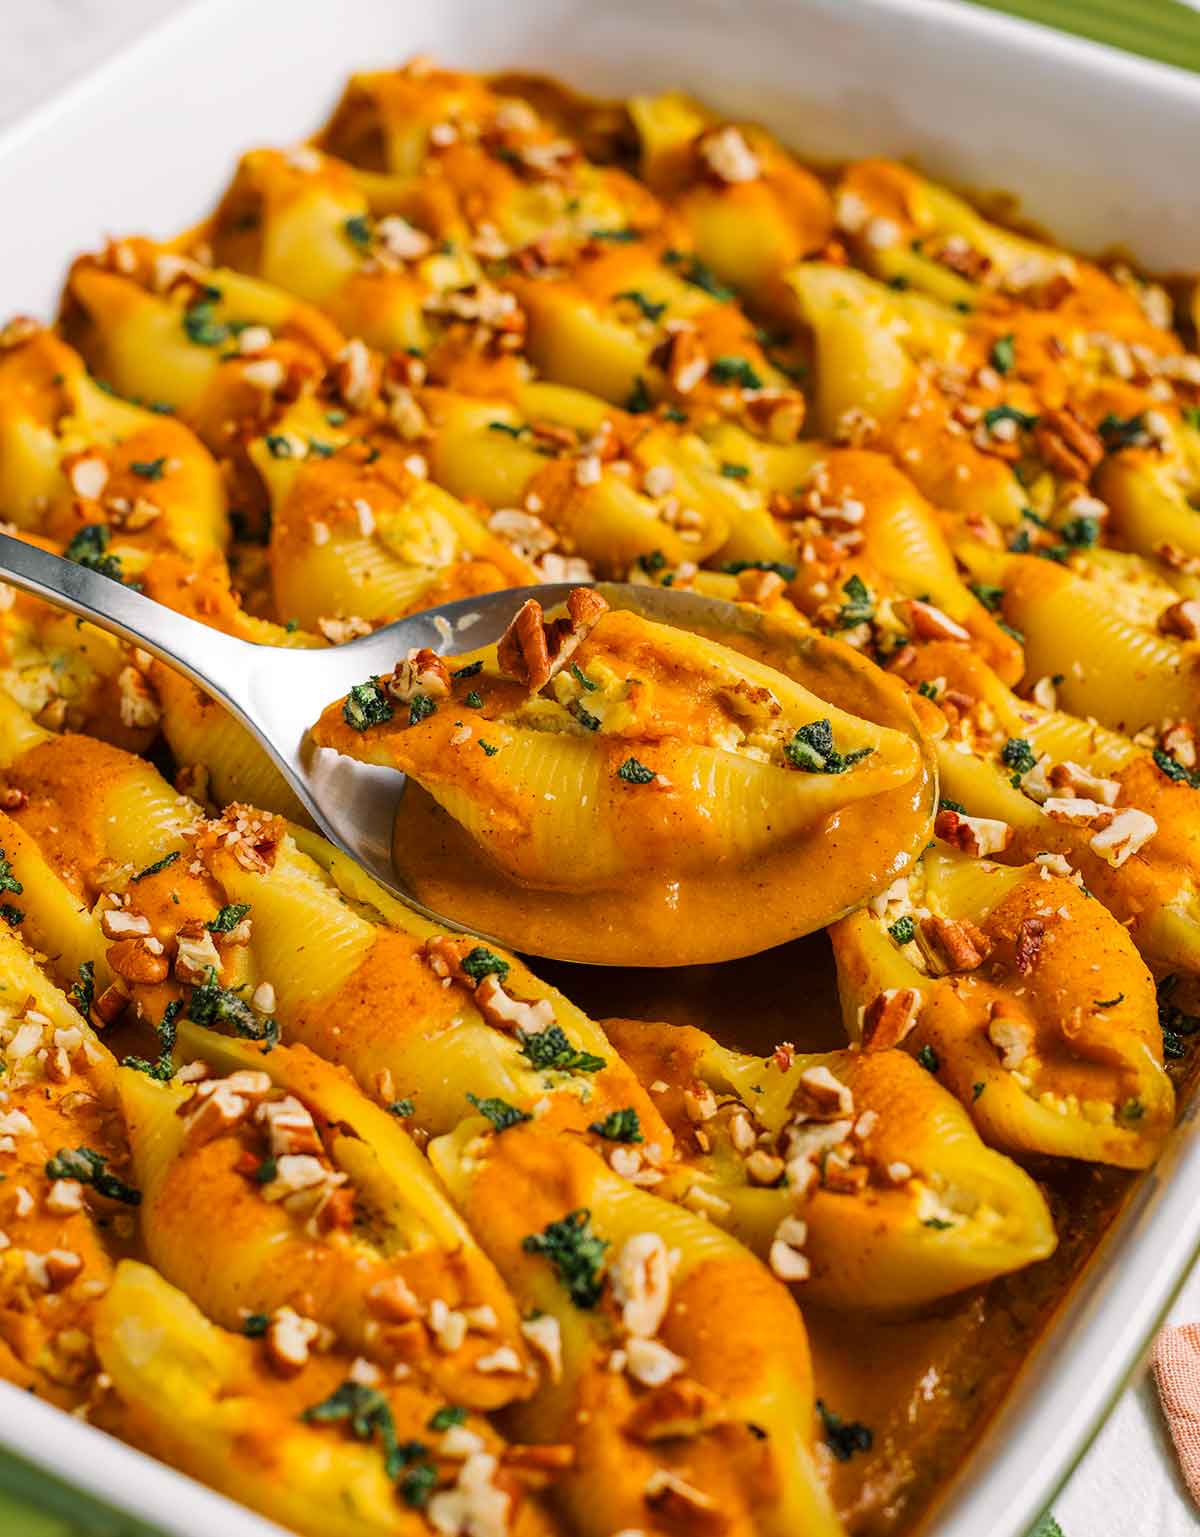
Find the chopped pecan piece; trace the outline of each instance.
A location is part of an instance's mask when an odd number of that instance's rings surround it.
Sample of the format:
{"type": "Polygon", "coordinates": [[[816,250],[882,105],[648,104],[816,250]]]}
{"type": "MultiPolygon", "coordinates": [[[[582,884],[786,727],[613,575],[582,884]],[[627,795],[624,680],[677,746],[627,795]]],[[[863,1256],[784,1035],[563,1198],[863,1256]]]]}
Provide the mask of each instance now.
{"type": "Polygon", "coordinates": [[[952,920],[933,914],[921,921],[921,931],[926,940],[945,957],[952,971],[968,971],[976,969],[991,951],[991,942],[979,928],[968,920],[952,920]]]}
{"type": "Polygon", "coordinates": [[[682,395],[690,394],[703,380],[708,373],[709,359],[695,330],[690,326],[679,324],[668,328],[668,335],[652,354],[650,361],[661,369],[676,392],[682,395]]]}
{"type": "Polygon", "coordinates": [[[962,236],[952,235],[939,248],[931,253],[932,259],[973,283],[982,283],[992,268],[992,261],[986,254],[969,245],[962,236]]]}
{"type": "Polygon", "coordinates": [[[1109,806],[1114,804],[1120,791],[1120,785],[1118,781],[1095,775],[1085,768],[1068,760],[1052,767],[1047,776],[1050,786],[1059,791],[1065,790],[1076,796],[1088,798],[1109,806]]]}
{"type": "Polygon", "coordinates": [[[400,1276],[392,1276],[375,1283],[367,1294],[367,1309],[374,1316],[392,1323],[408,1323],[423,1316],[424,1309],[419,1299],[400,1276]]]}
{"type": "Polygon", "coordinates": [[[1196,767],[1198,761],[1196,731],[1189,722],[1180,720],[1164,726],[1161,739],[1162,748],[1185,768],[1191,769],[1196,767]]]}
{"type": "Polygon", "coordinates": [[[718,182],[730,185],[757,180],[761,174],[761,166],[758,157],[747,142],[740,128],[731,123],[703,132],[696,141],[697,152],[706,169],[718,182]]]}
{"type": "Polygon", "coordinates": [[[967,629],[934,605],[918,599],[907,599],[894,605],[906,621],[913,635],[920,639],[970,641],[970,635],[967,629]]]}
{"type": "Polygon", "coordinates": [[[759,604],[765,604],[777,597],[784,591],[786,585],[782,577],[776,572],[757,569],[749,569],[739,573],[737,579],[737,595],[739,600],[759,604]]]}
{"type": "Polygon", "coordinates": [[[355,1191],[346,1184],[329,1190],[319,1205],[316,1215],[316,1225],[319,1232],[326,1233],[337,1231],[348,1231],[354,1226],[355,1191]]]}
{"type": "Polygon", "coordinates": [[[465,938],[455,938],[448,935],[439,935],[427,940],[422,947],[422,953],[430,967],[439,978],[457,981],[473,989],[477,983],[463,970],[462,961],[474,946],[474,942],[465,938]]]}
{"type": "Polygon", "coordinates": [[[229,850],[238,864],[251,873],[261,874],[273,868],[279,846],[286,832],[286,825],[283,819],[243,804],[232,803],[224,811],[221,817],[207,824],[197,838],[198,847],[221,846],[229,850]]]}
{"type": "Polygon", "coordinates": [[[576,1448],[568,1444],[513,1444],[504,1449],[501,1459],[505,1467],[524,1473],[551,1475],[569,1470],[576,1462],[576,1448]]]}
{"type": "Polygon", "coordinates": [[[478,984],[475,994],[475,1002],[486,1022],[497,1028],[512,1032],[520,1031],[526,1035],[538,1034],[555,1023],[554,1009],[550,1000],[542,998],[533,1002],[517,999],[508,994],[495,974],[489,974],[478,984]]]}
{"type": "Polygon", "coordinates": [[[135,667],[127,666],[118,675],[119,712],[123,724],[133,729],[147,729],[160,723],[162,712],[157,695],[149,681],[135,667]]]}
{"type": "Polygon", "coordinates": [[[1045,934],[1045,923],[1040,919],[1033,916],[1022,919],[1019,926],[1015,944],[1015,960],[1017,971],[1022,975],[1026,975],[1035,967],[1045,934]]]}
{"type": "Polygon", "coordinates": [[[1163,633],[1189,640],[1200,638],[1200,599],[1183,599],[1174,603],[1159,614],[1157,622],[1158,629],[1163,633]]]}
{"type": "Polygon", "coordinates": [[[835,1149],[827,1156],[822,1169],[822,1185],[833,1193],[857,1194],[865,1187],[869,1179],[869,1170],[865,1164],[851,1162],[839,1156],[835,1149]]]}
{"type": "Polygon", "coordinates": [[[1047,466],[1056,473],[1069,479],[1086,482],[1104,456],[1104,445],[1098,434],[1069,406],[1047,411],[1040,416],[1034,432],[1035,443],[1039,455],[1047,466]]]}
{"type": "Polygon", "coordinates": [[[651,1508],[669,1521],[677,1522],[689,1532],[699,1528],[709,1531],[723,1531],[728,1524],[728,1519],[710,1496],[667,1469],[659,1469],[649,1477],[644,1489],[644,1499],[651,1508]]]}
{"type": "Polygon", "coordinates": [[[608,607],[606,600],[589,588],[576,588],[567,596],[567,616],[545,622],[542,608],[536,599],[527,600],[515,617],[498,644],[497,659],[501,671],[528,687],[530,693],[538,693],[566,663],[608,607]]]}
{"type": "Polygon", "coordinates": [[[170,971],[170,964],[164,953],[162,943],[152,936],[140,936],[120,940],[110,946],[106,952],[106,958],[112,971],[126,982],[137,984],[156,984],[165,980],[170,971]]]}
{"type": "Polygon", "coordinates": [[[743,418],[752,429],[763,434],[772,442],[782,444],[793,442],[799,435],[804,423],[806,410],[805,399],[799,391],[783,389],[764,389],[742,392],[741,409],[743,418]]]}
{"type": "Polygon", "coordinates": [[[687,1377],[676,1378],[652,1390],[638,1402],[624,1428],[624,1433],[635,1440],[647,1442],[678,1437],[692,1437],[702,1434],[723,1422],[726,1416],[720,1400],[710,1389],[687,1377]]]}
{"type": "Polygon", "coordinates": [[[922,1003],[922,995],[918,990],[910,988],[882,990],[864,1010],[862,1025],[862,1046],[865,1051],[879,1051],[898,1046],[916,1025],[922,1003]]]}
{"type": "Polygon", "coordinates": [[[123,1013],[130,1000],[129,995],[118,979],[105,989],[94,1002],[92,1011],[93,1021],[100,1028],[112,1023],[123,1013]]]}
{"type": "Polygon", "coordinates": [[[273,1368],[282,1376],[291,1376],[301,1371],[308,1362],[310,1344],[315,1341],[320,1331],[319,1324],[296,1313],[292,1308],[284,1306],[277,1309],[271,1320],[265,1339],[266,1354],[273,1368]]]}
{"type": "Polygon", "coordinates": [[[995,819],[971,817],[949,809],[939,811],[935,820],[934,830],[937,837],[970,854],[979,857],[1003,851],[1011,838],[1011,828],[1005,823],[995,819]]]}
{"type": "Polygon", "coordinates": [[[1115,868],[1120,867],[1156,835],[1158,828],[1154,818],[1137,808],[1129,807],[1120,810],[1090,838],[1089,846],[1092,851],[1115,868]]]}
{"type": "Polygon", "coordinates": [[[259,1103],[255,1115],[256,1121],[266,1126],[269,1132],[271,1152],[275,1157],[297,1154],[321,1154],[323,1147],[312,1116],[306,1107],[292,1095],[288,1094],[281,1099],[259,1103]]]}
{"type": "Polygon", "coordinates": [[[177,932],[177,951],[174,967],[176,979],[189,984],[198,984],[204,981],[210,969],[219,974],[221,969],[221,959],[212,934],[201,920],[195,919],[186,921],[177,932]]]}
{"type": "Polygon", "coordinates": [[[989,1022],[987,1029],[988,1039],[1001,1055],[1003,1067],[1011,1071],[1018,1069],[1022,1066],[1033,1049],[1034,1035],[1032,1027],[1024,1020],[1009,1016],[996,1015],[989,1022]]]}
{"type": "Polygon", "coordinates": [[[854,1099],[850,1088],[839,1080],[826,1065],[821,1064],[805,1069],[800,1075],[797,1100],[818,1115],[852,1115],[854,1110],[854,1099]]]}
{"type": "Polygon", "coordinates": [[[448,696],[451,686],[449,671],[443,659],[429,648],[421,648],[397,664],[386,686],[389,694],[401,702],[409,703],[418,693],[440,698],[448,696]]]}

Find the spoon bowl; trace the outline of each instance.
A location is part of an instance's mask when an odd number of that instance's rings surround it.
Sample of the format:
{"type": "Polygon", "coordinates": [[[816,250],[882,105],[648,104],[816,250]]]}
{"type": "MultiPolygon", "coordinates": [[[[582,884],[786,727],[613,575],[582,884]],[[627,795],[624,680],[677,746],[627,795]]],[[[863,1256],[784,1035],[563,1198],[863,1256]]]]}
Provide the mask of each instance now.
{"type": "MultiPolygon", "coordinates": [[[[412,909],[432,921],[517,951],[594,964],[657,965],[719,960],[747,953],[746,945],[715,939],[669,951],[649,943],[603,942],[595,922],[563,925],[554,933],[524,921],[548,895],[533,889],[516,906],[488,901],[487,883],[459,887],[430,883],[441,911],[430,905],[395,863],[392,850],[403,837],[404,774],[315,746],[309,731],[324,707],[367,678],[389,674],[399,660],[424,647],[448,658],[497,643],[526,599],[535,598],[547,609],[565,601],[578,582],[509,589],[464,599],[419,613],[337,647],[298,650],[250,643],[212,628],[96,572],[11,536],[0,534],[0,579],[158,656],[231,712],[262,746],[319,831],[412,909]]],[[[906,826],[897,829],[895,859],[880,872],[879,886],[901,874],[924,836],[936,784],[927,749],[899,686],[844,647],[808,632],[789,638],[801,668],[818,655],[834,670],[851,709],[906,730],[922,749],[923,767],[899,813],[906,826]]],[[[632,610],[647,620],[731,642],[751,656],[767,643],[760,611],[691,592],[633,584],[599,583],[597,587],[612,607],[632,610]]],[[[843,915],[848,905],[831,891],[825,923],[843,915]]],[[[759,949],[795,936],[790,932],[773,933],[767,925],[759,949]]],[[[676,939],[687,938],[687,914],[677,913],[671,927],[676,939]]]]}

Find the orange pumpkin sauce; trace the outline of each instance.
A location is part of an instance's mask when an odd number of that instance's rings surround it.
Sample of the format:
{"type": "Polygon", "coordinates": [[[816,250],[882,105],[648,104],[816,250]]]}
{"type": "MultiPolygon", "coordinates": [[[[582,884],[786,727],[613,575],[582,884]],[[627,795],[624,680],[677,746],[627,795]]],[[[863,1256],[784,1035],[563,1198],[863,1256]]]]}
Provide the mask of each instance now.
{"type": "MultiPolygon", "coordinates": [[[[808,1305],[802,1308],[813,1360],[816,1397],[845,1422],[857,1421],[871,1429],[871,1446],[841,1462],[818,1437],[820,1465],[851,1537],[903,1537],[917,1529],[935,1495],[956,1471],[1002,1401],[1015,1375],[1131,1188],[1134,1176],[1119,1170],[1049,1159],[1023,1161],[1049,1200],[1059,1238],[1059,1250],[1048,1260],[913,1313],[882,1317],[808,1305]]],[[[539,972],[595,1017],[618,1016],[696,1026],[731,1048],[766,1055],[783,1039],[805,1052],[845,1046],[829,941],[817,933],[765,954],[720,964],[647,972],[536,961],[539,972]]]]}
{"type": "MultiPolygon", "coordinates": [[[[399,805],[393,835],[394,865],[411,890],[436,912],[461,919],[486,934],[523,937],[532,952],[608,965],[626,964],[632,954],[644,968],[698,964],[739,953],[752,954],[823,926],[902,874],[922,842],[929,820],[932,780],[924,767],[911,782],[842,808],[751,861],[719,861],[698,872],[673,866],[668,847],[645,849],[644,874],[635,882],[623,879],[614,892],[535,889],[501,872],[462,827],[410,780],[399,805]]],[[[908,700],[847,649],[792,636],[791,648],[777,635],[712,630],[710,637],[784,672],[845,710],[915,736],[908,700]]]]}

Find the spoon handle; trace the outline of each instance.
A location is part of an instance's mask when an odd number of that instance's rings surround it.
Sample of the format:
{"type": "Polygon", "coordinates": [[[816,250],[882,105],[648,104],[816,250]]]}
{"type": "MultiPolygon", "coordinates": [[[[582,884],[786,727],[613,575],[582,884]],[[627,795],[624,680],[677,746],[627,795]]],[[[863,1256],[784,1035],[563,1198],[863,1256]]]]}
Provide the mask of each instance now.
{"type": "Polygon", "coordinates": [[[241,684],[248,672],[248,654],[254,649],[247,643],[179,613],[110,578],[19,539],[0,533],[0,580],[62,608],[146,650],[188,676],[208,694],[243,715],[245,709],[241,684]]]}

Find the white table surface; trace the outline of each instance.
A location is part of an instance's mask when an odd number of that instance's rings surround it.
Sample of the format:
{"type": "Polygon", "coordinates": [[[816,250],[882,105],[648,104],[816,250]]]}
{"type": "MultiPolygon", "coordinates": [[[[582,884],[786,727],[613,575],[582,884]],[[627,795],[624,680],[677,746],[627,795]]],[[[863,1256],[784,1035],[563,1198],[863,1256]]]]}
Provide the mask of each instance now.
{"type": "MultiPolygon", "coordinates": [[[[1121,1399],[1090,1451],[1054,1505],[1054,1512],[1066,1537],[1195,1537],[1200,1521],[1179,1476],[1148,1371],[1144,1371],[1121,1399]]],[[[180,0],[0,0],[0,129],[100,63],[178,6],[180,0]]],[[[1178,1322],[1200,1319],[1200,1268],[1192,1275],[1171,1317],[1178,1322]]],[[[0,288],[0,320],[4,312],[0,288]]]]}

